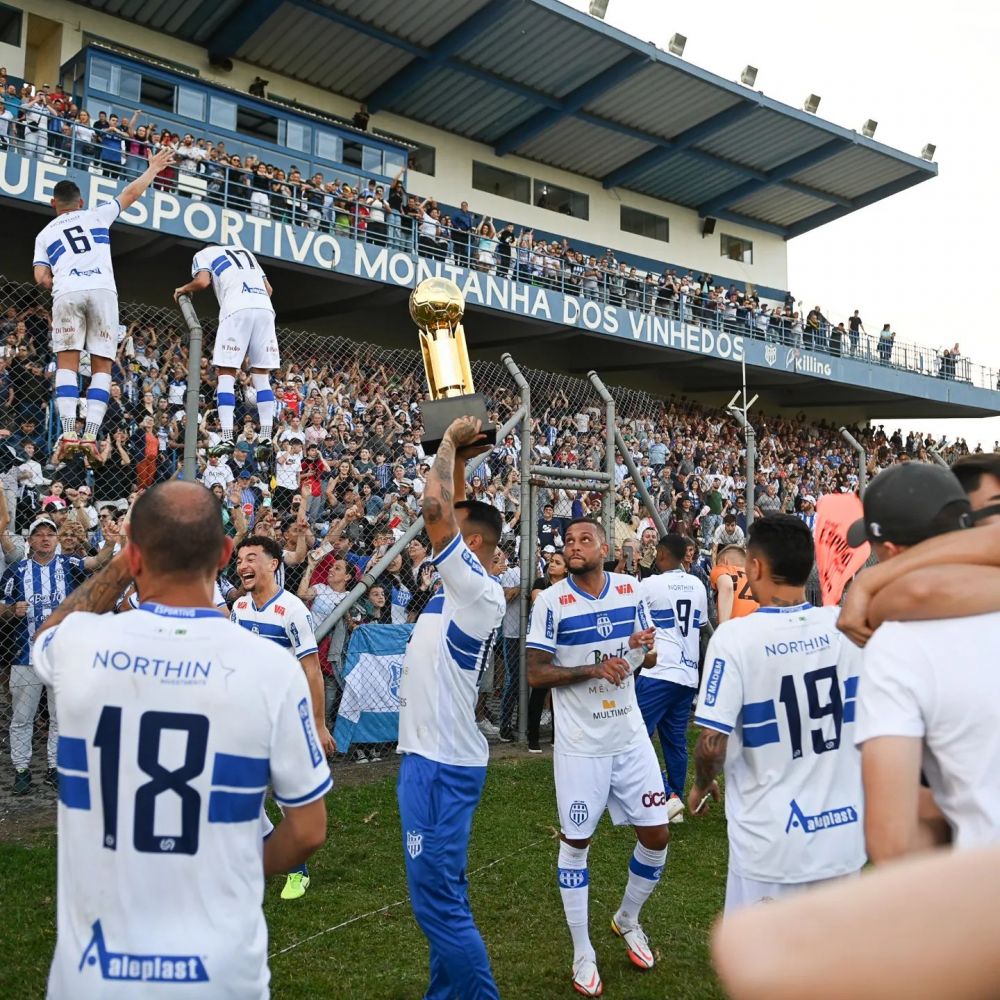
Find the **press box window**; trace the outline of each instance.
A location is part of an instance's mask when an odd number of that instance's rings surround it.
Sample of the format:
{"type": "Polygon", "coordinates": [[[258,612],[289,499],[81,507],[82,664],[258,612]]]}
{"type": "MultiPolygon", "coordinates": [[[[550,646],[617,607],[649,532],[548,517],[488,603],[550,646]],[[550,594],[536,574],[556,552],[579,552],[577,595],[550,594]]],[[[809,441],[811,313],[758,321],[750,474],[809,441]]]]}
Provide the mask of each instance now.
{"type": "Polygon", "coordinates": [[[21,43],[22,19],[22,11],[0,4],[0,43],[15,47],[19,47],[21,43]]]}
{"type": "Polygon", "coordinates": [[[665,217],[623,205],[620,209],[620,227],[622,231],[664,242],[669,242],[669,220],[665,217]]]}
{"type": "Polygon", "coordinates": [[[172,85],[153,78],[142,76],[139,97],[139,101],[142,105],[173,113],[175,109],[176,93],[176,88],[172,85]]]}
{"type": "Polygon", "coordinates": [[[721,238],[721,256],[730,260],[753,265],[753,245],[752,241],[722,233],[721,238]]]}
{"type": "Polygon", "coordinates": [[[408,162],[409,169],[431,176],[435,176],[436,164],[436,151],[435,147],[423,144],[415,143],[416,148],[409,153],[408,162]]]}
{"type": "Polygon", "coordinates": [[[277,117],[242,106],[237,106],[236,131],[277,144],[279,140],[278,128],[279,124],[277,117]]]}
{"type": "Polygon", "coordinates": [[[472,185],[475,189],[530,205],[530,195],[531,181],[529,177],[473,160],[472,185]]]}
{"type": "Polygon", "coordinates": [[[535,206],[585,220],[589,219],[589,197],[579,192],[536,179],[534,182],[535,206]]]}

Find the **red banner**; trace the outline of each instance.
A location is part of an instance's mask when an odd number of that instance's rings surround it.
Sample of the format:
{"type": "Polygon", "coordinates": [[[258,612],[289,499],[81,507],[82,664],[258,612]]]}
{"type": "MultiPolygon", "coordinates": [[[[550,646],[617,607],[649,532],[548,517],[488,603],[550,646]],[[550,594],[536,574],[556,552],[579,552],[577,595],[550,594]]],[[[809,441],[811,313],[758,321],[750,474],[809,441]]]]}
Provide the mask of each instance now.
{"type": "Polygon", "coordinates": [[[847,531],[851,524],[863,515],[862,501],[854,494],[829,494],[819,499],[814,534],[818,575],[824,605],[835,605],[839,604],[845,585],[864,565],[870,556],[870,547],[867,542],[859,548],[851,548],[847,542],[847,531]]]}

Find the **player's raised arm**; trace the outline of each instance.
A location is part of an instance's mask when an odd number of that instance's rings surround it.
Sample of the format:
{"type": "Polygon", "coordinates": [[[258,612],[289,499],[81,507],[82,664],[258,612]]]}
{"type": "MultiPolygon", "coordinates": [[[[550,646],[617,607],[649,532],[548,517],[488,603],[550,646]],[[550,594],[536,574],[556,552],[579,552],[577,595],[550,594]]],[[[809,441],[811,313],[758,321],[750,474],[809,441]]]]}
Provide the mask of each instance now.
{"type": "Polygon", "coordinates": [[[456,459],[461,456],[472,457],[477,451],[481,451],[485,436],[482,432],[481,421],[473,417],[461,417],[453,421],[446,431],[427,477],[424,489],[422,509],[427,533],[435,555],[441,553],[460,532],[455,515],[454,502],[465,499],[463,471],[461,493],[456,497],[457,481],[456,459]]]}
{"type": "Polygon", "coordinates": [[[160,150],[149,158],[149,165],[144,173],[127,185],[117,197],[119,203],[123,211],[130,207],[148,188],[158,174],[174,162],[173,150],[164,148],[160,150]]]}
{"type": "Polygon", "coordinates": [[[210,270],[206,268],[198,270],[190,281],[174,290],[173,297],[176,303],[181,295],[190,295],[209,288],[211,285],[212,276],[210,270]]]}

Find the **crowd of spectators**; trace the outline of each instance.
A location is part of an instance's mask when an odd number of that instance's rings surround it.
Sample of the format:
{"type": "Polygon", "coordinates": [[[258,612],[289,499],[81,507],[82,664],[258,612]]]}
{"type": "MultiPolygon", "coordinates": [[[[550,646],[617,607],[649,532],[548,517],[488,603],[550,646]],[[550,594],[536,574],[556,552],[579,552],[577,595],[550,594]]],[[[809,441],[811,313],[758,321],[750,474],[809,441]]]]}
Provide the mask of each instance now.
{"type": "Polygon", "coordinates": [[[886,323],[880,332],[867,331],[858,310],[845,322],[830,321],[818,305],[808,309],[789,292],[782,302],[765,302],[752,286],[740,286],[708,274],[664,268],[660,273],[624,261],[610,248],[597,255],[525,228],[473,213],[466,201],[453,211],[432,197],[423,198],[406,190],[403,170],[389,183],[350,176],[339,177],[266,162],[247,146],[227,149],[225,142],[161,127],[135,110],[90,115],[59,88],[18,86],[0,68],[0,88],[7,94],[5,107],[0,104],[0,146],[116,178],[136,176],[144,170],[147,156],[163,148],[173,149],[176,162],[158,175],[154,186],[263,217],[410,252],[570,294],[792,347],[917,369],[949,379],[966,379],[957,344],[946,350],[926,352],[896,343],[896,332],[886,323]]]}

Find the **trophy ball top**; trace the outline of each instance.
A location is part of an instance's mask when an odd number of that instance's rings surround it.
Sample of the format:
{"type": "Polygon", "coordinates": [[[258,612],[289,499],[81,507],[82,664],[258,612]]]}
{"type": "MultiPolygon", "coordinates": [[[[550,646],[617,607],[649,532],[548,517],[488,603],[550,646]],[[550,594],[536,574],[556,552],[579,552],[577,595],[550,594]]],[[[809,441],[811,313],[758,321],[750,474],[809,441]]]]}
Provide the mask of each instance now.
{"type": "Polygon", "coordinates": [[[419,283],[412,292],[409,301],[409,309],[411,317],[418,327],[425,329],[456,325],[463,317],[465,304],[461,289],[452,281],[443,277],[431,277],[419,283]]]}

